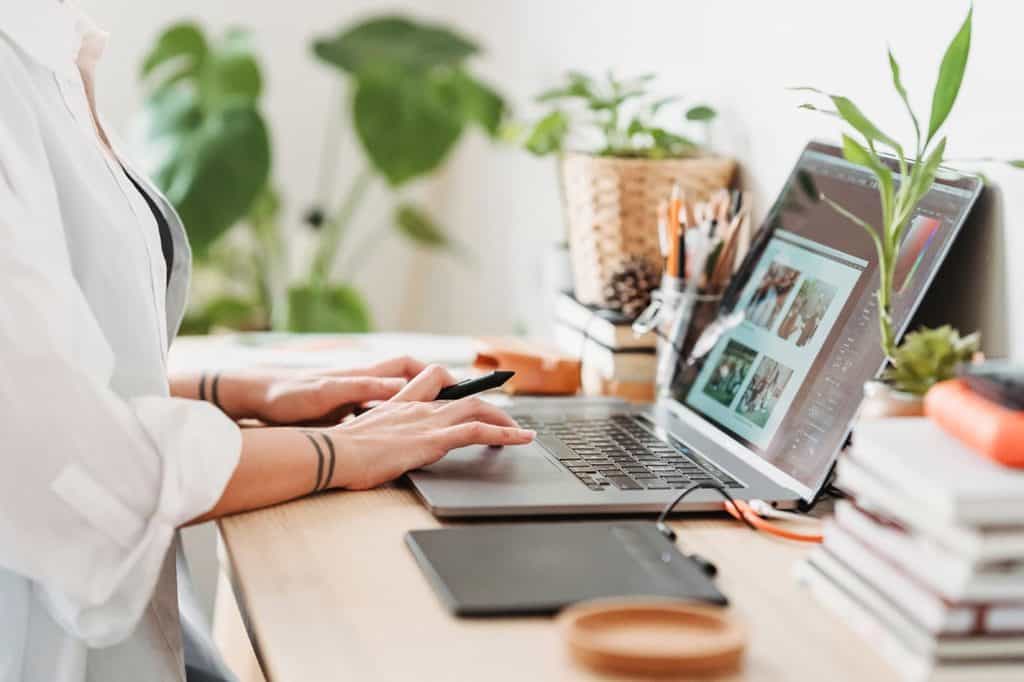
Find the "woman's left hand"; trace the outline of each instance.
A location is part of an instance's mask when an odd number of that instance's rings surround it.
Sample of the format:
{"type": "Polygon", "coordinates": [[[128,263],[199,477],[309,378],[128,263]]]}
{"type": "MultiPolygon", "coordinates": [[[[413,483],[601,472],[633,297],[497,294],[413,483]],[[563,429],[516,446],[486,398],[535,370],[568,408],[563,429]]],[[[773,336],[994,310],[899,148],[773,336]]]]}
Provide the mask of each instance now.
{"type": "Polygon", "coordinates": [[[341,370],[243,370],[205,373],[205,382],[200,375],[178,378],[172,382],[172,392],[183,397],[202,398],[214,402],[228,415],[235,419],[252,418],[272,425],[301,424],[335,424],[358,408],[372,402],[390,399],[425,368],[424,364],[410,357],[400,357],[366,367],[341,370]],[[203,396],[199,390],[200,382],[204,383],[203,396]]]}

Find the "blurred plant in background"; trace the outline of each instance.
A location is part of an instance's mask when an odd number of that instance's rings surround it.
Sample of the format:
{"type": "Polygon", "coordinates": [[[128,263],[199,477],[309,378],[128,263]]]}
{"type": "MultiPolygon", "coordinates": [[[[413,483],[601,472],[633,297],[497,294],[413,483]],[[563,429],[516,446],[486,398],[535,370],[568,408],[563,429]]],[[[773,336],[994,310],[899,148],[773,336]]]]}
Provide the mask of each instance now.
{"type": "MultiPolygon", "coordinates": [[[[197,257],[197,287],[217,290],[191,310],[184,331],[203,332],[215,327],[288,329],[294,331],[365,331],[371,327],[371,315],[363,298],[350,281],[356,265],[364,263],[381,236],[365,231],[348,258],[349,271],[336,272],[338,255],[348,249],[358,209],[379,177],[384,179],[394,202],[393,223],[397,232],[423,248],[448,249],[453,244],[426,211],[402,195],[402,188],[438,170],[467,128],[476,125],[494,138],[507,111],[502,96],[469,72],[465,62],[480,51],[476,44],[444,27],[389,16],[369,20],[313,42],[313,53],[345,78],[345,119],[353,128],[366,158],[337,206],[330,206],[322,195],[306,218],[317,238],[307,271],[293,278],[288,271],[280,198],[272,180],[269,133],[258,106],[263,84],[260,67],[247,33],[235,28],[213,42],[193,23],[179,23],[165,30],[143,62],[141,76],[148,92],[140,119],[145,159],[152,176],[181,214],[197,257]],[[231,234],[238,223],[247,235],[231,234]]],[[[333,188],[335,163],[324,163],[319,186],[333,188]]],[[[327,133],[324,154],[338,154],[336,122],[327,133]]]]}
{"type": "Polygon", "coordinates": [[[682,158],[700,155],[702,145],[677,131],[681,125],[709,124],[717,115],[714,109],[703,104],[690,107],[678,113],[676,125],[667,127],[659,123],[683,98],[679,96],[653,97],[648,88],[656,75],[650,74],[621,79],[609,72],[603,81],[577,71],[569,71],[564,85],[544,91],[535,98],[539,104],[556,104],[555,108],[525,131],[523,145],[529,152],[539,156],[566,151],[567,141],[573,138],[578,151],[591,151],[599,156],[652,159],[682,158]]]}

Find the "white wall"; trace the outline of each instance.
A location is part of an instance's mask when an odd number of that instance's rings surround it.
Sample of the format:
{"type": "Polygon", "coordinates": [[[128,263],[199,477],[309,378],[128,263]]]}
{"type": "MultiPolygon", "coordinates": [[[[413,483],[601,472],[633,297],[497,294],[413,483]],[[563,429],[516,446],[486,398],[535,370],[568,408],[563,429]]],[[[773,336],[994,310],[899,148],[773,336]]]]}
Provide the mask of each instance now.
{"type": "MultiPolygon", "coordinates": [[[[113,35],[100,75],[100,98],[113,124],[123,128],[138,101],[134,77],[140,56],[160,27],[177,17],[196,17],[214,29],[237,23],[253,28],[264,51],[269,75],[267,107],[275,135],[276,176],[285,188],[294,216],[308,204],[326,109],[336,82],[332,73],[309,58],[308,39],[367,13],[397,9],[452,22],[487,47],[477,67],[507,94],[525,116],[534,113],[528,98],[571,66],[599,73],[612,66],[622,74],[657,71],[662,88],[712,102],[724,115],[714,134],[722,149],[738,156],[762,209],[775,194],[803,143],[812,136],[835,137],[834,121],[794,108],[803,98],[784,89],[789,84],[813,84],[847,94],[890,130],[906,136],[910,129],[889,84],[885,48],[890,43],[901,61],[910,94],[924,112],[941,52],[966,12],[967,0],[917,0],[911,1],[731,0],[417,0],[389,4],[370,0],[267,2],[244,0],[178,0],[172,3],[81,0],[113,35]]],[[[430,203],[453,234],[476,251],[472,264],[412,252],[391,236],[357,280],[370,294],[380,326],[464,332],[507,332],[523,326],[543,332],[541,250],[561,229],[553,164],[508,148],[496,150],[477,136],[463,141],[446,173],[426,188],[430,203]]],[[[965,86],[949,127],[951,156],[1024,157],[1024,139],[1019,128],[1024,102],[1018,45],[1023,10],[1017,1],[977,0],[972,54],[965,86]]],[[[1022,231],[1014,227],[1024,214],[1024,174],[992,166],[987,174],[1004,185],[1006,228],[1003,254],[990,254],[990,267],[1005,267],[1011,284],[1024,274],[1022,231]]],[[[1024,352],[1024,290],[1015,286],[1005,303],[1007,338],[992,338],[994,351],[1024,352]]],[[[379,193],[366,215],[366,228],[386,230],[386,197],[379,193]]],[[[359,156],[349,139],[343,164],[351,173],[359,156]]],[[[964,289],[975,288],[985,273],[966,272],[964,289]]],[[[986,324],[996,337],[1003,335],[993,310],[986,324]]]]}

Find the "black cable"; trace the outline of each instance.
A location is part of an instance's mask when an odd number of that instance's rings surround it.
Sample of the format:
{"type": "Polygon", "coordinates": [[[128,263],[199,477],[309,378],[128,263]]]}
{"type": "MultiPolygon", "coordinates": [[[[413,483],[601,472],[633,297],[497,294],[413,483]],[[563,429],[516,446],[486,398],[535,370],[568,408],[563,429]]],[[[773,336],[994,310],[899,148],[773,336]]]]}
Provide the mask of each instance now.
{"type": "MultiPolygon", "coordinates": [[[[679,493],[675,499],[664,508],[657,519],[656,523],[660,529],[664,528],[672,532],[665,524],[667,517],[682,500],[693,492],[700,489],[714,490],[718,493],[730,503],[739,511],[736,501],[728,492],[725,488],[715,483],[697,483],[679,493]]],[[[741,513],[739,515],[744,524],[756,532],[757,528],[741,513]]]]}
{"type": "MultiPolygon", "coordinates": [[[[679,502],[693,492],[701,489],[714,490],[735,507],[739,512],[739,508],[734,499],[724,487],[714,483],[697,483],[679,493],[673,501],[667,505],[660,514],[656,522],[656,527],[661,534],[674,544],[678,535],[666,523],[667,517],[679,502]]],[[[714,563],[700,555],[695,553],[683,553],[684,556],[694,562],[710,579],[717,575],[717,568],[714,563]]],[[[756,532],[757,530],[741,511],[739,515],[743,523],[756,532]]]]}

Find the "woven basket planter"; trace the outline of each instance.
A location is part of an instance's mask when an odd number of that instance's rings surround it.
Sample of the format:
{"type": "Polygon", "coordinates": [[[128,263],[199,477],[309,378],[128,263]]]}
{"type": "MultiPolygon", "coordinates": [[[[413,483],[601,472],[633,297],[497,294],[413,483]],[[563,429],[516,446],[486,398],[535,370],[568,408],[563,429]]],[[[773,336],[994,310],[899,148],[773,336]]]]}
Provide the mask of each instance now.
{"type": "Polygon", "coordinates": [[[586,305],[605,305],[603,291],[606,283],[625,260],[631,257],[643,258],[660,273],[662,266],[657,230],[657,209],[659,202],[668,198],[674,184],[678,183],[688,199],[703,199],[716,189],[730,186],[736,167],[735,160],[718,157],[661,160],[627,159],[567,153],[561,164],[576,299],[586,305]]]}

